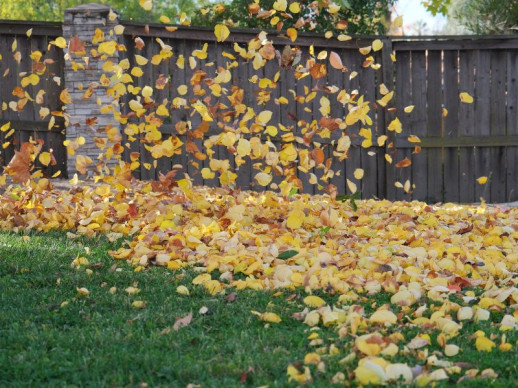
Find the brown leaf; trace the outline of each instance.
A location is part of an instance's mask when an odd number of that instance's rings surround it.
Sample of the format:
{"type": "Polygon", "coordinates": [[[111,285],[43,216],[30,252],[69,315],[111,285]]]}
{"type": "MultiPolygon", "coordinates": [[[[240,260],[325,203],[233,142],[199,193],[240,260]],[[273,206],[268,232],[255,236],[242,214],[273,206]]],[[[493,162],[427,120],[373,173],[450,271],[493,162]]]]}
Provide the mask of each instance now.
{"type": "Polygon", "coordinates": [[[318,166],[324,162],[325,156],[323,150],[320,148],[316,148],[311,151],[311,156],[312,158],[318,166]]]}
{"type": "Polygon", "coordinates": [[[178,318],[175,322],[173,326],[173,330],[178,331],[180,328],[188,326],[191,323],[193,315],[191,310],[191,312],[189,314],[182,318],[178,318]]]}
{"type": "Polygon", "coordinates": [[[397,163],[396,162],[396,167],[401,168],[407,167],[411,165],[412,164],[411,160],[407,157],[406,158],[402,160],[397,163]]]}
{"type": "Polygon", "coordinates": [[[347,68],[343,66],[342,61],[340,57],[336,52],[332,51],[331,50],[329,57],[329,61],[331,66],[336,69],[343,71],[347,71],[347,68]]]}
{"type": "Polygon", "coordinates": [[[84,42],[77,36],[72,36],[69,41],[68,49],[70,53],[80,54],[84,54],[86,51],[84,42]]]}
{"type": "Polygon", "coordinates": [[[237,293],[234,292],[230,294],[226,297],[226,301],[230,303],[234,302],[235,301],[237,297],[237,293]]]}
{"type": "Polygon", "coordinates": [[[316,63],[310,70],[310,72],[311,76],[315,79],[319,79],[325,77],[327,74],[327,68],[325,64],[320,63],[316,63]]]}
{"type": "Polygon", "coordinates": [[[466,227],[462,228],[457,231],[457,234],[461,234],[461,235],[472,231],[473,229],[473,224],[470,224],[466,227]]]}

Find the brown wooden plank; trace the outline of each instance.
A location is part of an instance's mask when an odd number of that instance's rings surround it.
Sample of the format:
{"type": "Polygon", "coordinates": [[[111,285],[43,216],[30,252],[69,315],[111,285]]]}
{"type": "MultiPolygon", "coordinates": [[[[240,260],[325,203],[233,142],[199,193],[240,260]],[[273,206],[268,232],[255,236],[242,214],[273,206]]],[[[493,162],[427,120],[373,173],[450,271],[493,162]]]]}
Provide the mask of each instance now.
{"type": "MultiPolygon", "coordinates": [[[[462,189],[459,193],[459,201],[465,203],[476,202],[476,195],[474,161],[475,154],[473,148],[461,148],[459,151],[459,185],[462,189]]],[[[475,57],[473,51],[461,50],[459,53],[459,93],[465,92],[478,99],[479,90],[477,85],[475,89],[475,57]]],[[[458,136],[473,136],[475,129],[475,105],[459,102],[458,107],[458,136]]],[[[478,75],[478,67],[476,72],[478,75]]],[[[445,166],[449,169],[449,165],[445,166]]]]}
{"type": "MultiPolygon", "coordinates": [[[[374,150],[370,148],[368,149],[362,148],[360,157],[361,163],[361,167],[364,171],[364,178],[359,182],[352,176],[349,178],[357,183],[358,187],[361,192],[362,198],[369,199],[377,196],[378,182],[378,171],[377,155],[372,156],[368,153],[374,150]]],[[[377,71],[369,67],[364,69],[360,72],[360,91],[364,96],[367,101],[375,102],[377,93],[376,88],[376,72],[382,71],[378,69],[377,71]]],[[[372,109],[370,113],[370,116],[376,126],[377,122],[376,111],[372,109]]],[[[376,127],[372,128],[373,138],[373,142],[376,142],[376,127]]]]}
{"type": "MultiPolygon", "coordinates": [[[[491,80],[490,76],[492,51],[488,50],[479,50],[476,54],[476,74],[475,79],[476,97],[474,109],[475,121],[474,125],[472,129],[468,126],[461,131],[461,134],[469,133],[473,133],[478,136],[490,136],[490,96],[491,80]]],[[[490,200],[489,184],[481,185],[474,180],[481,176],[490,176],[490,149],[487,147],[479,147],[475,149],[475,169],[474,173],[469,179],[465,187],[467,188],[469,183],[475,187],[475,194],[474,198],[468,198],[468,201],[479,200],[482,198],[490,200]]],[[[461,71],[461,82],[465,76],[461,71]]],[[[466,108],[465,104],[461,104],[461,108],[466,108]]],[[[472,163],[471,160],[466,163],[472,163]]]]}
{"type": "MultiPolygon", "coordinates": [[[[395,64],[396,73],[395,88],[395,94],[397,113],[392,113],[387,115],[387,128],[391,122],[397,118],[401,121],[403,129],[403,133],[397,134],[393,131],[387,130],[388,139],[387,149],[387,153],[392,159],[392,163],[387,162],[387,169],[392,171],[393,181],[387,181],[388,188],[394,188],[394,197],[389,197],[389,199],[398,200],[411,199],[402,189],[395,186],[396,182],[405,183],[405,181],[411,179],[411,172],[410,168],[397,168],[395,164],[407,157],[411,157],[411,150],[405,149],[389,148],[391,143],[395,145],[398,138],[407,138],[412,129],[410,128],[411,122],[410,117],[403,112],[404,107],[412,104],[412,96],[411,79],[413,75],[411,68],[411,52],[402,52],[397,54],[397,60],[395,64]]],[[[426,66],[421,69],[416,67],[416,72],[421,71],[426,71],[426,66]]]]}
{"type": "MultiPolygon", "coordinates": [[[[459,133],[458,123],[459,99],[459,86],[458,82],[459,62],[459,52],[453,50],[443,51],[443,81],[444,107],[447,111],[447,116],[443,114],[444,140],[458,137],[459,133]]],[[[459,154],[465,151],[454,148],[444,148],[444,176],[445,194],[447,202],[459,202],[461,189],[460,180],[459,154]]]]}
{"type": "MultiPolygon", "coordinates": [[[[237,59],[239,65],[236,69],[236,74],[232,84],[237,86],[244,91],[243,103],[248,106],[251,100],[250,99],[251,86],[252,86],[248,80],[249,76],[249,65],[243,58],[239,57],[237,59]]],[[[236,185],[242,189],[247,190],[251,188],[251,162],[249,158],[245,163],[239,166],[236,171],[237,176],[236,181],[236,185]]],[[[235,118],[239,122],[242,116],[242,114],[235,118]]]]}
{"type": "MultiPolygon", "coordinates": [[[[305,102],[301,103],[296,101],[296,116],[298,120],[294,133],[297,136],[303,136],[303,130],[311,123],[312,119],[321,117],[321,116],[317,109],[320,107],[319,101],[320,97],[317,97],[308,103],[305,102]],[[313,113],[308,112],[304,109],[308,107],[313,113]],[[314,111],[314,105],[317,112],[314,111]],[[315,105],[313,102],[316,100],[315,105]]],[[[297,97],[301,96],[305,98],[311,91],[313,87],[317,82],[309,75],[301,79],[295,80],[295,89],[297,97]]],[[[304,193],[313,194],[317,191],[315,185],[309,183],[310,174],[316,174],[315,168],[310,168],[306,174],[297,169],[297,176],[302,181],[303,191],[304,193]]],[[[305,63],[309,56],[308,50],[303,50],[301,63],[305,63]]],[[[304,147],[295,143],[295,146],[300,149],[303,149],[304,147]]],[[[314,51],[318,53],[318,47],[314,51]]],[[[310,147],[308,151],[312,151],[310,147]]]]}
{"type": "MultiPolygon", "coordinates": [[[[394,90],[395,80],[395,65],[391,57],[393,53],[393,47],[391,39],[386,38],[382,40],[384,44],[381,53],[381,62],[382,66],[381,73],[377,75],[381,78],[378,82],[378,87],[382,83],[390,90],[394,90]]],[[[390,196],[394,197],[396,188],[393,186],[394,178],[394,174],[393,169],[388,168],[384,157],[386,150],[386,146],[381,150],[379,150],[377,158],[378,160],[379,184],[378,189],[378,194],[379,198],[388,198],[390,192],[390,196]]],[[[386,109],[381,109],[379,117],[378,135],[387,135],[389,131],[387,129],[389,122],[389,115],[386,109]]],[[[393,100],[390,105],[395,107],[397,100],[393,98],[393,100]]]]}
{"type": "MultiPolygon", "coordinates": [[[[441,51],[433,51],[427,50],[427,122],[428,136],[433,137],[443,137],[442,128],[442,89],[441,70],[442,64],[441,55],[441,51]]],[[[427,154],[428,162],[428,191],[429,195],[428,199],[430,203],[439,202],[443,202],[445,198],[444,196],[443,167],[443,149],[430,149],[427,154]]]]}
{"type": "MultiPolygon", "coordinates": [[[[507,137],[518,135],[518,50],[515,50],[507,52],[507,137]]],[[[507,146],[506,178],[507,180],[506,201],[513,202],[518,200],[518,143],[516,146],[507,146]]]]}
{"type": "MultiPolygon", "coordinates": [[[[409,133],[417,136],[422,140],[427,134],[427,105],[426,72],[426,52],[416,50],[411,52],[411,81],[405,77],[403,82],[411,84],[411,101],[403,101],[402,105],[398,106],[398,112],[403,124],[403,128],[411,126],[409,133]],[[405,113],[403,108],[409,105],[415,105],[413,110],[410,114],[405,113]]],[[[412,154],[411,158],[412,162],[412,181],[415,187],[411,198],[422,201],[428,201],[428,150],[424,147],[419,154],[412,154]]],[[[410,147],[414,149],[416,144],[409,143],[410,147]]],[[[399,138],[406,141],[407,137],[401,136],[399,138]]]]}
{"type": "MultiPolygon", "coordinates": [[[[334,141],[334,145],[326,145],[326,158],[332,158],[332,163],[331,168],[334,172],[334,176],[329,182],[337,187],[338,193],[340,195],[345,194],[346,176],[345,165],[345,161],[339,161],[338,157],[334,156],[333,153],[336,149],[336,143],[343,134],[343,130],[338,129],[333,131],[329,140],[334,141]]],[[[347,90],[349,76],[349,72],[344,72],[330,67],[330,71],[327,79],[330,86],[335,86],[340,90],[344,89],[347,90]]],[[[331,103],[331,112],[330,116],[337,119],[345,120],[345,107],[337,99],[339,92],[327,96],[331,103]]],[[[348,66],[346,57],[343,50],[334,50],[341,57],[342,63],[346,66],[348,66]]]]}
{"type": "MultiPolygon", "coordinates": [[[[361,167],[361,157],[362,149],[361,145],[363,138],[358,135],[361,127],[359,123],[347,127],[347,132],[351,139],[352,144],[349,150],[347,159],[345,161],[345,178],[354,181],[353,175],[355,170],[361,167]]],[[[357,49],[348,49],[344,51],[345,63],[349,67],[350,73],[357,72],[357,76],[351,80],[346,76],[346,89],[349,94],[356,90],[360,95],[364,92],[360,88],[360,76],[362,69],[362,64],[365,58],[364,56],[359,53],[357,49]]],[[[347,185],[344,188],[346,194],[352,194],[347,185]]],[[[346,114],[348,114],[350,110],[346,110],[346,114]]],[[[368,180],[368,177],[363,178],[368,180]]]]}
{"type": "MultiPolygon", "coordinates": [[[[141,179],[146,180],[153,180],[157,179],[156,169],[154,166],[154,160],[150,152],[144,147],[154,145],[151,143],[145,142],[145,132],[140,137],[140,144],[141,174],[141,179]]],[[[150,61],[145,65],[140,67],[144,73],[140,78],[133,77],[134,85],[142,88],[147,84],[152,84],[154,65],[150,61]]],[[[147,58],[151,59],[153,55],[159,52],[159,47],[158,43],[151,39],[145,39],[145,46],[139,53],[137,49],[137,54],[141,55],[147,58]]],[[[144,121],[143,119],[139,119],[139,123],[144,121]]],[[[133,63],[133,66],[138,66],[136,63],[133,63]]]]}
{"type": "MultiPolygon", "coordinates": [[[[491,136],[501,136],[506,135],[506,106],[507,92],[506,88],[507,70],[507,53],[502,50],[493,50],[491,60],[491,79],[490,102],[491,117],[490,122],[490,132],[491,136]]],[[[490,193],[491,202],[500,203],[506,200],[506,147],[492,147],[490,152],[491,162],[490,193]]]]}

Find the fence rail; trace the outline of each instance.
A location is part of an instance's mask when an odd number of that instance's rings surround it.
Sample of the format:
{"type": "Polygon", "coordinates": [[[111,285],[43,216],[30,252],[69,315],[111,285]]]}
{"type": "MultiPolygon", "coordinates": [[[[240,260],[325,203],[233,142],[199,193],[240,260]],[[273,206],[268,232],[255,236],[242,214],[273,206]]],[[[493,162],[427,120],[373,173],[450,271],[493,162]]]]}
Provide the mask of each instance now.
{"type": "MultiPolygon", "coordinates": [[[[333,131],[329,139],[314,139],[324,144],[325,156],[333,159],[333,169],[342,171],[329,182],[336,185],[340,193],[346,192],[346,177],[350,177],[356,168],[365,169],[365,177],[358,184],[363,197],[429,201],[475,202],[482,196],[489,202],[518,201],[518,36],[480,37],[381,37],[384,47],[373,55],[376,62],[383,65],[379,70],[362,67],[364,58],[357,50],[370,44],[379,37],[361,36],[344,42],[301,33],[295,43],[273,32],[267,36],[281,52],[285,45],[336,51],[349,71],[345,73],[329,67],[327,76],[317,81],[309,77],[296,80],[292,71],[281,69],[275,60],[268,61],[265,67],[256,71],[250,62],[236,55],[239,66],[231,69],[232,79],[228,87],[235,85],[244,90],[244,104],[258,111],[270,110],[274,113],[270,123],[295,127],[295,135],[301,135],[300,123],[320,119],[318,99],[324,95],[323,85],[335,85],[348,91],[356,90],[368,100],[374,102],[382,97],[380,84],[395,92],[391,111],[371,103],[373,148],[361,148],[360,124],[346,128],[353,139],[348,158],[342,161],[334,157],[331,143],[340,137],[340,131],[333,131]],[[271,79],[280,71],[277,88],[269,90],[271,99],[261,104],[257,102],[257,85],[248,81],[254,75],[271,79]],[[290,98],[287,105],[274,104],[276,98],[290,95],[290,90],[300,97],[308,91],[317,90],[317,97],[303,106],[290,98]],[[403,132],[396,136],[386,128],[397,115],[403,125],[403,132]],[[414,154],[415,144],[407,141],[408,135],[417,135],[422,141],[420,154],[414,154]],[[396,182],[404,183],[408,180],[416,185],[410,194],[395,187],[396,182]],[[473,104],[460,103],[460,92],[467,92],[475,99],[473,104]],[[405,158],[412,160],[410,168],[396,168],[395,163],[405,158]],[[389,138],[383,147],[376,146],[376,138],[385,134],[389,138]],[[487,185],[479,185],[475,179],[481,176],[489,176],[487,185]],[[415,106],[411,114],[404,113],[404,107],[415,106]],[[392,165],[385,161],[387,153],[393,160],[392,165]],[[356,78],[349,78],[352,71],[359,73],[356,78]],[[398,59],[393,63],[392,54],[398,59]]],[[[134,64],[136,53],[150,58],[161,50],[156,38],[173,47],[173,59],[156,66],[149,65],[141,66],[144,73],[137,81],[139,86],[154,85],[159,75],[171,77],[173,87],[158,91],[157,100],[167,99],[171,101],[178,96],[176,85],[188,84],[195,70],[203,69],[211,78],[228,60],[222,52],[234,53],[234,44],[247,44],[259,31],[233,30],[228,40],[222,43],[217,42],[212,29],[178,27],[177,31],[167,31],[163,25],[121,22],[125,27],[121,41],[128,50],[121,55],[134,64]],[[200,48],[209,42],[208,59],[197,59],[197,67],[179,69],[174,63],[181,54],[187,59],[193,51],[200,48]],[[142,51],[136,51],[134,37],[140,37],[146,45],[142,51]],[[213,67],[204,67],[212,61],[213,67]]],[[[61,35],[61,25],[57,23],[32,23],[5,21],[0,23],[0,53],[4,59],[0,63],[0,103],[13,101],[11,92],[20,80],[19,74],[30,70],[30,61],[17,63],[12,58],[12,41],[16,38],[24,59],[34,49],[47,50],[49,40],[61,35]],[[13,77],[1,77],[9,67],[13,77]],[[28,28],[32,28],[31,38],[25,35],[28,28]]],[[[175,164],[181,164],[198,184],[218,185],[217,179],[203,180],[193,162],[197,162],[200,169],[209,165],[207,160],[193,160],[190,155],[178,155],[171,158],[161,158],[155,168],[143,141],[133,143],[126,156],[132,151],[140,151],[142,166],[136,173],[140,179],[155,179],[160,171],[165,172],[175,164]]],[[[45,132],[47,122],[40,119],[34,106],[25,112],[1,111],[0,124],[9,120],[24,138],[30,133],[51,138],[57,149],[60,140],[53,131],[45,132]]],[[[188,118],[186,110],[179,109],[171,111],[171,122],[161,126],[164,135],[176,133],[176,122],[190,120],[193,129],[201,123],[195,116],[188,118]]],[[[255,159],[239,166],[237,184],[244,188],[252,188],[255,159]]],[[[48,78],[46,99],[56,110],[61,108],[58,96],[61,89],[48,78]]],[[[64,61],[53,45],[48,52],[55,60],[48,75],[63,75],[64,61]]],[[[331,117],[344,118],[348,109],[336,100],[336,94],[325,94],[331,102],[331,117]]],[[[231,166],[236,167],[234,155],[222,146],[217,146],[215,157],[230,160],[231,166]]],[[[299,173],[306,192],[318,192],[314,185],[308,183],[307,174],[299,173]]],[[[271,137],[272,142],[279,150],[284,144],[281,137],[271,137]]],[[[221,131],[214,122],[205,138],[221,131]]],[[[203,152],[203,139],[193,139],[194,144],[203,152]]],[[[62,147],[60,168],[64,169],[66,152],[62,147]]],[[[314,168],[309,171],[317,176],[322,176],[322,169],[314,168]]],[[[4,150],[5,163],[13,149],[4,150]]],[[[121,99],[121,111],[127,110],[125,100],[121,99]]],[[[30,86],[29,95],[37,92],[30,86]]],[[[219,101],[228,102],[225,95],[219,101]]]]}

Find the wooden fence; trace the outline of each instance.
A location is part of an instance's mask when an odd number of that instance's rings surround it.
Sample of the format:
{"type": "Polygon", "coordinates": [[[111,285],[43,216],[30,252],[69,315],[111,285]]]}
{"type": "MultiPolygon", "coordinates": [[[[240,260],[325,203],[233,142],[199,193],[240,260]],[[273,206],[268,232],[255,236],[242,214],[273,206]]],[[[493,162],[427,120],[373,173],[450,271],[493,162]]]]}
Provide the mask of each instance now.
{"type": "Polygon", "coordinates": [[[59,96],[63,88],[63,79],[64,59],[62,50],[48,43],[62,35],[62,28],[61,23],[0,21],[0,81],[0,105],[5,104],[7,109],[0,109],[0,126],[10,122],[10,127],[16,129],[12,135],[8,131],[0,132],[0,140],[3,146],[0,155],[2,165],[7,164],[13,156],[15,148],[30,138],[44,140],[47,148],[52,148],[57,164],[43,169],[46,175],[51,176],[60,171],[65,176],[67,154],[63,143],[65,139],[64,130],[64,121],[62,117],[55,117],[50,113],[44,118],[40,118],[40,108],[45,107],[55,114],[62,111],[62,105],[59,96]],[[15,89],[21,85],[21,80],[37,70],[32,66],[36,62],[44,63],[45,68],[38,68],[40,80],[36,87],[30,84],[23,89],[32,99],[26,99],[22,96],[15,96],[15,89]],[[31,53],[39,51],[42,55],[39,61],[32,61],[31,53]],[[40,90],[44,90],[43,102],[37,101],[35,97],[40,90]],[[18,110],[8,106],[9,102],[14,102],[20,105],[18,110]],[[52,116],[55,121],[55,125],[49,129],[49,123],[52,116]]]}
{"type": "MultiPolygon", "coordinates": [[[[347,128],[353,143],[347,159],[341,162],[334,158],[332,168],[343,172],[331,180],[342,194],[346,191],[346,177],[350,177],[356,168],[365,169],[365,176],[358,186],[364,198],[415,199],[429,201],[475,202],[483,197],[489,202],[518,201],[518,37],[460,37],[380,38],[384,44],[383,49],[374,54],[374,60],[383,66],[378,70],[363,67],[364,56],[358,53],[358,48],[370,45],[375,37],[360,37],[344,42],[317,36],[301,34],[293,46],[301,47],[304,53],[313,44],[315,51],[330,50],[337,52],[350,71],[344,72],[328,67],[328,77],[315,81],[311,76],[296,80],[292,71],[281,69],[275,60],[269,61],[265,67],[256,71],[251,63],[236,55],[239,66],[232,68],[232,84],[244,89],[244,103],[257,111],[270,110],[274,113],[270,123],[296,127],[300,136],[300,120],[309,121],[320,118],[319,99],[325,93],[317,91],[317,97],[305,104],[296,103],[289,93],[290,88],[299,96],[327,85],[336,85],[350,92],[356,89],[368,100],[374,102],[380,98],[380,84],[395,90],[395,97],[389,105],[398,111],[388,110],[372,103],[370,115],[374,122],[372,128],[374,148],[362,148],[358,124],[347,128]],[[277,88],[270,90],[270,100],[260,106],[257,102],[258,85],[247,81],[253,76],[272,79],[280,71],[277,88]],[[403,124],[403,133],[396,135],[386,127],[397,116],[403,124]],[[405,183],[408,179],[417,186],[409,195],[395,186],[396,182],[405,183]],[[411,133],[422,139],[420,154],[413,154],[415,145],[406,140],[411,133]],[[475,99],[473,104],[460,103],[460,92],[467,92],[475,99]],[[412,161],[412,166],[398,169],[393,165],[406,157],[412,161]],[[290,96],[288,105],[278,105],[273,101],[280,96],[290,96]],[[376,147],[376,138],[382,135],[390,137],[384,146],[376,147]],[[475,181],[479,176],[489,176],[488,183],[482,186],[475,181]],[[404,113],[403,108],[414,104],[413,113],[404,113]],[[392,156],[393,164],[386,163],[385,154],[392,156]],[[352,71],[358,72],[358,77],[349,79],[352,71]],[[395,54],[397,61],[392,61],[391,54],[395,54]]],[[[124,22],[123,42],[128,51],[123,54],[134,65],[136,53],[150,58],[161,50],[156,37],[173,48],[173,58],[156,66],[149,64],[141,67],[145,74],[137,80],[140,85],[154,85],[160,74],[171,77],[170,87],[158,91],[157,102],[165,98],[170,101],[179,95],[176,86],[189,83],[194,71],[187,63],[193,51],[208,43],[208,59],[198,61],[197,69],[206,70],[209,78],[228,61],[222,52],[234,53],[234,43],[246,45],[257,32],[234,30],[225,43],[216,43],[212,29],[179,27],[177,31],[167,31],[163,26],[124,22]],[[146,47],[140,52],[135,49],[134,38],[141,37],[146,47]],[[182,70],[174,64],[181,54],[186,60],[186,66],[182,70]],[[213,67],[205,67],[206,63],[213,61],[213,67]]],[[[175,164],[181,164],[197,184],[218,185],[217,179],[204,180],[192,161],[199,162],[199,169],[208,166],[208,161],[196,161],[184,154],[159,160],[155,168],[144,143],[136,141],[130,150],[141,152],[142,167],[135,174],[142,179],[156,179],[159,171],[167,171],[175,164]]],[[[0,51],[4,58],[0,72],[11,66],[19,72],[29,70],[12,61],[11,45],[14,33],[10,33],[0,23],[0,51]]],[[[188,118],[186,110],[172,110],[171,121],[160,128],[164,134],[175,133],[175,122],[190,120],[193,129],[199,125],[198,114],[188,118]]],[[[55,25],[55,34],[34,29],[31,39],[21,37],[17,43],[27,51],[40,38],[44,43],[51,36],[59,35],[59,25],[55,25]]],[[[253,161],[239,167],[237,183],[242,188],[253,188],[253,161]]],[[[1,78],[0,101],[13,100],[9,94],[19,80],[1,78]]],[[[332,117],[343,118],[348,109],[336,100],[336,94],[329,94],[332,117]]],[[[332,142],[338,140],[341,131],[333,131],[330,139],[313,139],[322,142],[327,157],[333,158],[332,142]]],[[[235,167],[233,155],[224,146],[217,146],[215,157],[230,160],[235,167]]],[[[42,122],[34,109],[18,114],[17,119],[42,122]]],[[[279,51],[290,41],[270,33],[269,37],[279,51]]],[[[307,182],[307,174],[300,173],[305,192],[319,192],[307,182]]],[[[52,73],[62,73],[63,60],[57,57],[52,73]]],[[[3,111],[0,120],[13,120],[13,113],[3,111]]],[[[46,96],[49,100],[58,93],[54,84],[49,83],[55,92],[47,91],[46,96]]],[[[279,150],[283,142],[278,135],[271,140],[279,150]]],[[[213,135],[219,131],[215,124],[205,136],[213,135]]],[[[195,144],[203,151],[203,139],[194,139],[195,144]]],[[[322,169],[312,169],[314,175],[321,176],[322,169]]],[[[217,102],[229,104],[225,96],[217,102]]],[[[127,109],[123,100],[122,111],[127,109]]]]}

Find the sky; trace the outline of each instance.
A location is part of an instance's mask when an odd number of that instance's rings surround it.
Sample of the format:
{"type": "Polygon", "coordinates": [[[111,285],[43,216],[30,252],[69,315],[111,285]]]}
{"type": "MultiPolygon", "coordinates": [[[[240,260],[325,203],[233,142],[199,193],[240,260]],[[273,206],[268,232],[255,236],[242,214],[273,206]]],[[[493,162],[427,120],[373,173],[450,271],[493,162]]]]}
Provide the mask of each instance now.
{"type": "Polygon", "coordinates": [[[445,25],[447,21],[446,18],[441,15],[434,16],[430,13],[426,11],[425,7],[421,4],[421,0],[399,0],[395,6],[396,8],[396,12],[394,17],[398,15],[403,15],[404,31],[405,35],[417,35],[417,29],[416,29],[418,21],[424,21],[426,24],[426,28],[422,29],[421,32],[427,35],[432,34],[435,32],[439,32],[445,25]]]}

